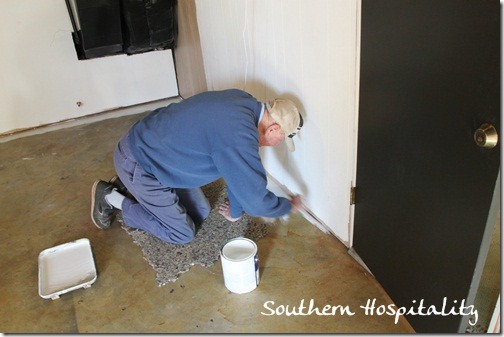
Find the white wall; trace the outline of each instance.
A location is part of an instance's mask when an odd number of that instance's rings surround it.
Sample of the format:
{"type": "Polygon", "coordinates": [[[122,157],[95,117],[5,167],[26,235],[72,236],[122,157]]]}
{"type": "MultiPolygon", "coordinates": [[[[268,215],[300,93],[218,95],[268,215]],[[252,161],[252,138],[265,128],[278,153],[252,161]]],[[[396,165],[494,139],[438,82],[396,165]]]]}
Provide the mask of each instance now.
{"type": "Polygon", "coordinates": [[[72,27],[64,0],[1,0],[0,5],[0,44],[2,48],[0,55],[0,133],[46,124],[104,111],[165,98],[177,96],[178,91],[171,50],[152,52],[130,56],[123,55],[80,61],[77,58],[71,35],[72,27]],[[78,101],[83,102],[82,106],[76,106],[78,101]]]}
{"type": "Polygon", "coordinates": [[[288,97],[298,104],[305,119],[305,126],[296,140],[296,152],[291,153],[284,147],[262,150],[263,162],[268,172],[291,191],[304,195],[308,207],[346,244],[350,239],[350,219],[349,192],[354,173],[356,130],[357,77],[359,0],[196,0],[198,22],[207,81],[209,91],[234,87],[244,89],[263,101],[273,97],[288,97]]]}

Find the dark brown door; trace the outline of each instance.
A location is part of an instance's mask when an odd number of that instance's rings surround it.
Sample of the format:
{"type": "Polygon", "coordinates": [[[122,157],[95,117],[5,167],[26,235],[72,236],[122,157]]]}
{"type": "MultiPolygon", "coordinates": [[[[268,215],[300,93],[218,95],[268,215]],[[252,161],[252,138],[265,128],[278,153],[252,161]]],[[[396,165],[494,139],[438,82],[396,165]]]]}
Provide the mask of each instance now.
{"type": "MultiPolygon", "coordinates": [[[[355,207],[354,249],[398,306],[413,307],[423,299],[425,306],[436,305],[440,310],[446,297],[449,309],[467,298],[479,251],[500,166],[500,145],[490,149],[477,146],[473,136],[481,124],[490,123],[500,132],[500,5],[498,1],[478,0],[362,0],[361,70],[357,181],[357,203],[355,207]]],[[[406,315],[407,319],[417,332],[458,332],[462,315],[437,316],[406,315]]]]}

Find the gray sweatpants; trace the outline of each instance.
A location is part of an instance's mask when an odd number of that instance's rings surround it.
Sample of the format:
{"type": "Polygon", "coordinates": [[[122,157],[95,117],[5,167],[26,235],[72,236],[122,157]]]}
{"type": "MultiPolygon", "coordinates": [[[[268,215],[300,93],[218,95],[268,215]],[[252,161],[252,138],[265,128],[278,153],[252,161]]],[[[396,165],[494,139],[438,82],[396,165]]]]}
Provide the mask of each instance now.
{"type": "Polygon", "coordinates": [[[125,199],[122,205],[122,212],[125,223],[129,226],[143,230],[148,232],[164,241],[176,244],[184,244],[193,240],[195,233],[195,224],[200,224],[210,214],[210,204],[200,188],[173,188],[164,186],[153,176],[144,171],[133,156],[129,147],[129,132],[120,139],[114,153],[114,163],[117,174],[128,190],[137,200],[125,199]]]}

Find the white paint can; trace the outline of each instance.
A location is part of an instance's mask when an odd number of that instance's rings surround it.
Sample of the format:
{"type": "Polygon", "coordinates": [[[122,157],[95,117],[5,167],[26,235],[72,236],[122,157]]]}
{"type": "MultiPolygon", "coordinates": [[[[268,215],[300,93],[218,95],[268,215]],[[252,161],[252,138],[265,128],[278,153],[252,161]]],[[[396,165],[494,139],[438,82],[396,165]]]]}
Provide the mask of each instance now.
{"type": "Polygon", "coordinates": [[[221,250],[221,260],[225,285],[227,289],[234,293],[240,294],[247,293],[255,289],[259,283],[259,273],[257,251],[257,246],[253,240],[239,237],[231,240],[226,243],[221,250]]]}

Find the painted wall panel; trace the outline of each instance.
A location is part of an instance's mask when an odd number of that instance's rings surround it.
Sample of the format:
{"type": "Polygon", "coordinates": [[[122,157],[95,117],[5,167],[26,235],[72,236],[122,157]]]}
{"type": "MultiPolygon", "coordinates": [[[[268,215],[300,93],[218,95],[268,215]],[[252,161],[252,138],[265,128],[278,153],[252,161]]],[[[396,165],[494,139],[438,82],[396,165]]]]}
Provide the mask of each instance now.
{"type": "Polygon", "coordinates": [[[0,60],[0,133],[18,129],[27,128],[73,118],[117,108],[179,95],[171,50],[152,52],[130,56],[121,55],[81,61],[77,58],[71,35],[72,27],[64,0],[7,0],[0,2],[0,43],[2,47],[0,60]],[[83,102],[81,106],[76,105],[77,101],[83,102]]]}
{"type": "Polygon", "coordinates": [[[358,0],[196,0],[198,21],[208,87],[210,91],[231,88],[244,89],[263,101],[273,97],[286,97],[292,99],[300,107],[306,123],[296,142],[296,152],[290,153],[283,144],[276,148],[260,149],[264,164],[268,172],[290,190],[303,195],[309,208],[330,227],[343,242],[349,241],[349,191],[354,172],[354,133],[356,110],[356,77],[358,0]]]}

